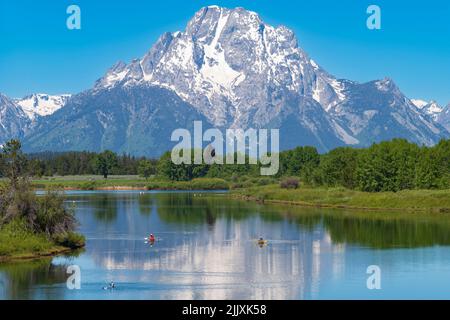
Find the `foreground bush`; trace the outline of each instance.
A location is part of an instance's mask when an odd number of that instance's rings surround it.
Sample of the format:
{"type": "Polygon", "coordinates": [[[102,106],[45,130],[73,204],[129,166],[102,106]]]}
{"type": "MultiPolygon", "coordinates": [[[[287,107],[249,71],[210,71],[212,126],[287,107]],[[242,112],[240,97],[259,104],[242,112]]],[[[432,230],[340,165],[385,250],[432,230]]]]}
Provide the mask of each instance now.
{"type": "Polygon", "coordinates": [[[74,249],[76,249],[84,247],[85,243],[85,237],[82,235],[77,233],[71,232],[69,232],[65,234],[61,234],[57,236],[56,236],[54,240],[56,244],[69,248],[74,249]]]}
{"type": "Polygon", "coordinates": [[[21,254],[26,255],[49,251],[54,247],[54,244],[43,234],[38,235],[30,231],[23,220],[16,220],[0,228],[0,257],[5,257],[21,254]]]}
{"type": "Polygon", "coordinates": [[[56,190],[48,190],[42,196],[38,196],[31,185],[27,172],[27,160],[21,150],[21,143],[17,140],[12,140],[5,143],[1,148],[1,168],[8,181],[0,186],[0,257],[19,254],[48,253],[55,250],[54,238],[65,239],[64,243],[71,246],[78,246],[84,243],[84,238],[73,233],[76,225],[76,221],[73,212],[65,207],[63,192],[56,190]]]}
{"type": "Polygon", "coordinates": [[[0,202],[2,205],[0,215],[0,227],[8,224],[15,220],[20,220],[25,223],[28,231],[38,234],[44,233],[48,236],[52,236],[73,231],[76,225],[76,221],[72,211],[65,209],[63,193],[56,190],[47,190],[43,196],[37,196],[31,189],[27,182],[22,182],[16,185],[15,189],[8,187],[0,191],[0,202]]]}

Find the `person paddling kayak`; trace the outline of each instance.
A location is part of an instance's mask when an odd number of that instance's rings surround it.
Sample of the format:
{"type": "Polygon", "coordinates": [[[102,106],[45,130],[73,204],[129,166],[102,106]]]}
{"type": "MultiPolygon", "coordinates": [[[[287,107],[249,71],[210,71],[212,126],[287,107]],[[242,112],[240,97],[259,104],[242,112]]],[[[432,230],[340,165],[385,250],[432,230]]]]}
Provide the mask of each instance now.
{"type": "Polygon", "coordinates": [[[148,240],[150,243],[154,243],[156,240],[155,236],[152,234],[151,234],[148,239],[148,240]]]}
{"type": "Polygon", "coordinates": [[[267,245],[268,242],[261,237],[258,241],[258,245],[261,247],[265,247],[263,246],[267,245]]]}

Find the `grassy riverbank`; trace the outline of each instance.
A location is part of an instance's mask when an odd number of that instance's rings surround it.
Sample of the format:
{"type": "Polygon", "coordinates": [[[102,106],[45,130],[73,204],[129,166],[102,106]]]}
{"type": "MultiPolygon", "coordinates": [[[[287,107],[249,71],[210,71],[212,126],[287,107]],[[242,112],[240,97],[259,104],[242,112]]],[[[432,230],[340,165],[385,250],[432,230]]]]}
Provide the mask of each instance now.
{"type": "Polygon", "coordinates": [[[37,180],[33,180],[33,188],[44,189],[50,187],[59,187],[68,190],[72,189],[81,190],[177,190],[185,191],[192,190],[227,190],[232,189],[231,194],[234,197],[271,203],[279,203],[318,207],[347,208],[368,209],[372,210],[381,209],[402,209],[414,211],[450,212],[450,190],[406,190],[398,192],[388,192],[370,193],[351,190],[340,187],[336,188],[316,187],[302,187],[298,189],[283,189],[272,181],[262,179],[241,183],[234,183],[221,179],[202,178],[184,182],[153,179],[146,180],[137,176],[112,176],[107,179],[97,176],[70,176],[66,177],[55,177],[37,180]]]}
{"type": "Polygon", "coordinates": [[[85,243],[84,237],[74,233],[70,233],[63,237],[59,237],[55,239],[51,239],[44,234],[36,234],[27,230],[22,223],[15,221],[3,226],[0,230],[0,262],[6,262],[20,260],[34,259],[47,256],[51,256],[71,251],[83,247],[85,243]]]}
{"type": "Polygon", "coordinates": [[[66,177],[54,177],[45,179],[33,180],[32,184],[35,189],[45,189],[49,187],[56,187],[68,190],[72,189],[75,190],[153,190],[229,190],[229,183],[222,179],[208,179],[210,178],[195,179],[191,181],[174,181],[154,179],[144,179],[137,176],[112,176],[107,179],[99,176],[70,176],[66,177]]]}
{"type": "Polygon", "coordinates": [[[344,188],[313,188],[283,189],[278,185],[270,185],[233,190],[231,193],[233,197],[242,198],[249,200],[260,201],[270,203],[280,203],[296,205],[319,207],[344,208],[366,209],[370,210],[385,209],[390,209],[414,211],[429,211],[450,213],[450,190],[407,190],[395,193],[391,192],[369,193],[349,190],[344,188]]]}
{"type": "Polygon", "coordinates": [[[66,189],[83,190],[99,190],[107,188],[120,188],[118,187],[133,189],[146,189],[149,182],[144,179],[140,179],[132,176],[128,177],[113,177],[106,179],[95,176],[80,176],[78,177],[75,176],[71,177],[54,177],[46,179],[32,180],[32,186],[36,189],[45,189],[50,187],[66,189]]]}

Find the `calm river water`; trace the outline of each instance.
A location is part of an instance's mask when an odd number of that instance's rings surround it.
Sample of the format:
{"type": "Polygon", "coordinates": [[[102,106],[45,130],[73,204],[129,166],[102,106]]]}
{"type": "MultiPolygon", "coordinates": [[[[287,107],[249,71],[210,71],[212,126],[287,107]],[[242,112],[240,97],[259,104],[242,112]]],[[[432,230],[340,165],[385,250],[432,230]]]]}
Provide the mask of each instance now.
{"type": "Polygon", "coordinates": [[[68,192],[67,205],[73,207],[80,223],[79,230],[87,239],[86,249],[73,255],[45,259],[31,262],[0,265],[0,299],[407,299],[450,299],[450,218],[443,215],[420,216],[412,214],[366,213],[332,210],[262,205],[231,200],[223,193],[113,192],[68,192]],[[381,269],[381,290],[369,290],[367,286],[367,268],[374,265],[381,269]],[[68,277],[67,266],[80,266],[81,290],[68,290],[66,283],[68,277]],[[153,247],[143,240],[152,232],[158,237],[153,247]],[[267,239],[268,245],[260,247],[256,241],[260,237],[267,239]],[[116,288],[112,290],[107,288],[110,281],[115,281],[116,288]]]}

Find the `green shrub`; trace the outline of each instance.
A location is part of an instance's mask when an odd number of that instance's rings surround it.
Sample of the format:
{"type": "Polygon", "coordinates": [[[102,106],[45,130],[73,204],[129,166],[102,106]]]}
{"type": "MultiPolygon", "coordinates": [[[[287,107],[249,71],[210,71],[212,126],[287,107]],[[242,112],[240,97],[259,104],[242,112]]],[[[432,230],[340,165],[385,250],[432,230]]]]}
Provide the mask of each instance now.
{"type": "Polygon", "coordinates": [[[225,180],[215,178],[217,179],[195,179],[190,182],[191,188],[193,190],[226,190],[230,189],[228,184],[225,180]]]}
{"type": "Polygon", "coordinates": [[[59,190],[48,190],[43,196],[38,197],[34,200],[37,205],[36,216],[32,224],[33,226],[33,230],[37,233],[44,233],[50,236],[71,232],[76,227],[76,220],[72,211],[67,209],[64,204],[64,196],[59,190]]]}
{"type": "Polygon", "coordinates": [[[85,246],[85,237],[82,235],[77,233],[71,232],[69,232],[65,234],[61,234],[57,236],[56,236],[54,240],[56,244],[63,246],[68,248],[75,249],[81,248],[85,246]]]}
{"type": "Polygon", "coordinates": [[[189,181],[154,181],[147,184],[147,189],[150,190],[197,190],[227,190],[231,187],[229,185],[225,180],[216,178],[200,178],[189,181]]]}
{"type": "Polygon", "coordinates": [[[55,245],[43,234],[37,235],[33,233],[28,229],[25,221],[19,219],[15,219],[0,229],[0,256],[9,256],[19,254],[29,254],[48,251],[55,245]]]}
{"type": "Polygon", "coordinates": [[[299,185],[299,180],[295,178],[285,178],[282,182],[281,180],[280,187],[283,189],[298,189],[300,184],[299,185]]]}

